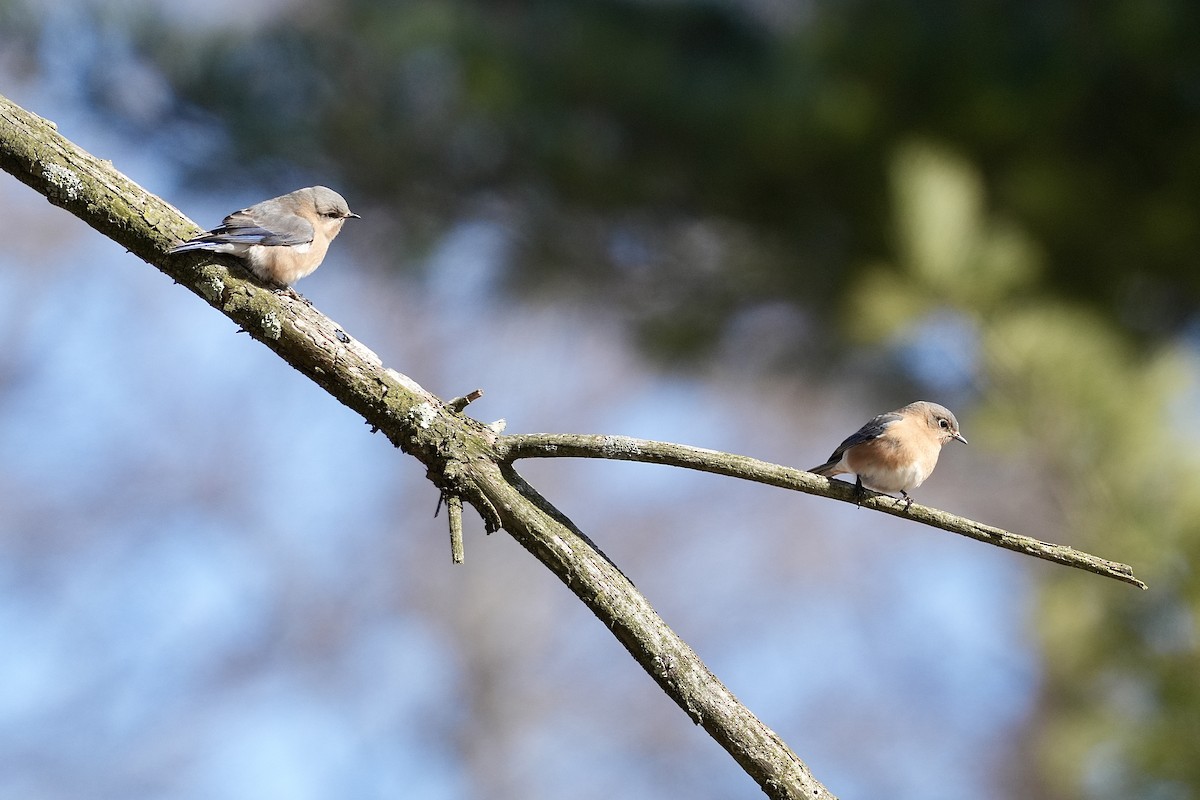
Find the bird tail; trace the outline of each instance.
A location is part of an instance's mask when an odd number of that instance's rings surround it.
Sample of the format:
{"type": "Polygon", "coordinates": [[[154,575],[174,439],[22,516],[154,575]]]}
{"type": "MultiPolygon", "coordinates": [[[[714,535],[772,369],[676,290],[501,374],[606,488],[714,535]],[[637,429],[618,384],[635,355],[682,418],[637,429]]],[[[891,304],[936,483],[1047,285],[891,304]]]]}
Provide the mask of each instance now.
{"type": "Polygon", "coordinates": [[[841,474],[842,470],[836,469],[841,459],[839,453],[839,459],[831,460],[823,464],[809,469],[808,472],[827,477],[831,477],[834,475],[841,474]]]}
{"type": "Polygon", "coordinates": [[[211,249],[213,243],[202,241],[197,239],[193,239],[182,243],[174,247],[170,248],[167,252],[172,254],[194,250],[211,249]]]}
{"type": "Polygon", "coordinates": [[[239,255],[247,250],[249,245],[259,243],[255,241],[245,242],[210,232],[181,243],[167,251],[171,254],[196,250],[201,250],[219,253],[239,255]]]}

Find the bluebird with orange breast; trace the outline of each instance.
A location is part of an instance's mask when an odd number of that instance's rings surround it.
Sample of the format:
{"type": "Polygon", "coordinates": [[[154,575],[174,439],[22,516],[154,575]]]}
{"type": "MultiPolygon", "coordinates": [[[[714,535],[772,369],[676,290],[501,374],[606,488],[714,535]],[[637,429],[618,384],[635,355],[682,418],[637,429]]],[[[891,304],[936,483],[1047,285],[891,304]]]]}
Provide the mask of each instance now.
{"type": "Polygon", "coordinates": [[[914,502],[907,492],[920,486],[934,470],[942,447],[951,440],[968,443],[959,431],[959,424],[954,414],[941,405],[925,401],[917,401],[897,410],[876,416],[840,444],[825,463],[807,471],[827,477],[850,473],[857,474],[856,487],[861,493],[863,487],[889,494],[897,492],[904,498],[906,510],[914,502]]]}
{"type": "Polygon", "coordinates": [[[221,225],[172,248],[170,254],[202,249],[241,257],[251,272],[264,282],[285,288],[316,270],[323,260],[330,244],[340,231],[346,219],[360,217],[350,211],[344,197],[323,185],[306,188],[244,208],[225,217],[221,225]]]}

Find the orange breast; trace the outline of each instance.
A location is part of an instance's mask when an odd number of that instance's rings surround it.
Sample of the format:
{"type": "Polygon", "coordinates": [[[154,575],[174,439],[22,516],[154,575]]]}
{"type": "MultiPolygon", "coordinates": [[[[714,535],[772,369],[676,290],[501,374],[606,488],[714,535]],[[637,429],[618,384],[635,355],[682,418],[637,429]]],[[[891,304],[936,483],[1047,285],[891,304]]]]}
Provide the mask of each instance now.
{"type": "Polygon", "coordinates": [[[884,435],[849,449],[845,455],[846,464],[862,481],[865,486],[877,491],[892,493],[913,489],[921,485],[933,470],[936,465],[940,447],[936,441],[926,442],[927,436],[911,435],[901,427],[904,423],[894,423],[884,435]]]}

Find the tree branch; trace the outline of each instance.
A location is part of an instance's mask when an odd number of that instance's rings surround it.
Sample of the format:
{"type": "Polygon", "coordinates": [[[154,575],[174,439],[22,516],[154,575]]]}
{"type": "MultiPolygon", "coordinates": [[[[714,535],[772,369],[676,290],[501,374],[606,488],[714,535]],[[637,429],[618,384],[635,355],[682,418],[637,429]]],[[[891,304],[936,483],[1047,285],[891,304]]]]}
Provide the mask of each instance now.
{"type": "Polygon", "coordinates": [[[270,291],[251,280],[238,262],[202,252],[168,256],[165,249],[198,229],[174,208],[58,134],[54,125],[0,97],[0,167],[191,290],[383,433],[396,446],[424,463],[430,480],[446,496],[460,497],[478,510],[489,532],[501,526],[573,591],[692,720],[703,727],[772,798],[827,800],[834,798],[778,736],[743,706],[666,624],[617,567],[562,514],[536,492],[498,455],[496,431],[454,410],[406,376],[386,368],[371,350],[351,338],[332,320],[293,296],[270,291]]]}
{"type": "Polygon", "coordinates": [[[673,466],[717,474],[826,497],[909,519],[1013,551],[1109,577],[1145,589],[1147,585],[1135,577],[1130,566],[1101,558],[1064,545],[1059,545],[1016,534],[915,503],[907,508],[890,496],[868,491],[864,498],[850,483],[831,480],[808,472],[742,456],[678,444],[620,436],[560,434],[503,435],[495,445],[500,457],[509,463],[522,458],[577,457],[632,461],[673,466]]]}

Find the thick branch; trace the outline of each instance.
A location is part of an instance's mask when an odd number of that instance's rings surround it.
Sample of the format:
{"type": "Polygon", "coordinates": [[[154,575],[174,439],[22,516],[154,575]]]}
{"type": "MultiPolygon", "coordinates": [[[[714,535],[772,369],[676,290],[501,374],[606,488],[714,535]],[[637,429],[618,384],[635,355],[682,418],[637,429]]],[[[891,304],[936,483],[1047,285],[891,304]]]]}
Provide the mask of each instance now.
{"type": "Polygon", "coordinates": [[[0,97],[0,167],[186,286],[327,391],[427,467],[429,478],[444,495],[462,497],[479,511],[489,531],[500,525],[542,562],[582,600],[691,719],[705,728],[772,798],[833,798],[783,741],[735,699],[688,646],[658,616],[646,599],[578,529],[497,457],[495,431],[453,410],[410,378],[383,367],[378,357],[314,308],[290,296],[277,294],[249,280],[239,265],[202,254],[166,255],[165,248],[197,229],[175,209],[59,135],[53,125],[0,97]]]}
{"type": "Polygon", "coordinates": [[[498,453],[507,461],[535,457],[576,457],[634,461],[680,467],[748,480],[843,501],[926,524],[1010,550],[1116,579],[1144,589],[1147,585],[1135,577],[1130,566],[1101,558],[1064,545],[1059,545],[1016,534],[915,503],[908,508],[887,495],[870,492],[863,498],[850,484],[821,477],[808,472],[742,456],[689,446],[620,436],[557,434],[504,435],[497,444],[498,453]]]}

